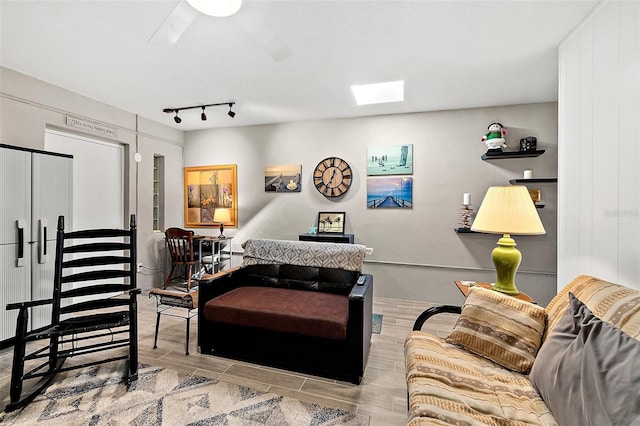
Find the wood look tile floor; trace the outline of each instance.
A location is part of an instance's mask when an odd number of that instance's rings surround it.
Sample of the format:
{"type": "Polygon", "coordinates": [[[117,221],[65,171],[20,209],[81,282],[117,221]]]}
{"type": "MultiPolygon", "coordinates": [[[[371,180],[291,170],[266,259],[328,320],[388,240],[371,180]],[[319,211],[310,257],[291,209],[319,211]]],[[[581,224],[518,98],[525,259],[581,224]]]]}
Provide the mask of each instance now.
{"type": "MultiPolygon", "coordinates": [[[[370,424],[389,426],[406,424],[407,404],[403,349],[405,339],[417,316],[432,304],[385,298],[374,298],[373,312],[384,316],[381,333],[372,335],[372,343],[364,379],[360,386],[344,382],[213,356],[200,354],[197,350],[197,318],[191,319],[190,346],[190,355],[185,356],[185,319],[162,315],[157,349],[153,349],[155,322],[155,298],[148,298],[146,291],[139,299],[139,350],[140,362],[204,376],[314,403],[368,415],[371,420],[370,424]]],[[[8,401],[12,348],[0,350],[0,409],[4,409],[8,401]]],[[[422,329],[444,337],[449,333],[456,320],[457,315],[443,314],[429,320],[422,329]]]]}

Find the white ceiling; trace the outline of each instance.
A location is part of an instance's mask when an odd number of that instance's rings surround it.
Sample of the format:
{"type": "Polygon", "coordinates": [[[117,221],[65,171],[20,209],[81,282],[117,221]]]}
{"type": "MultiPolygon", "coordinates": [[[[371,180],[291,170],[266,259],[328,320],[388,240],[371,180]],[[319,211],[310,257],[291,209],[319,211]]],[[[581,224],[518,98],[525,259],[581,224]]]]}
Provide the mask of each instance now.
{"type": "Polygon", "coordinates": [[[558,44],[586,17],[599,1],[400,1],[274,1],[245,1],[239,13],[226,19],[199,14],[175,44],[148,42],[152,35],[180,1],[87,1],[14,1],[0,0],[0,65],[153,120],[184,130],[319,119],[441,110],[557,100],[558,44]],[[356,106],[350,85],[405,79],[405,102],[376,105],[356,106]],[[287,45],[293,54],[281,61],[275,61],[260,44],[253,29],[242,24],[245,16],[256,17],[287,45]],[[236,101],[234,120],[227,116],[228,107],[207,109],[208,121],[200,121],[200,109],[181,113],[183,121],[179,126],[162,109],[230,101],[236,101]]]}

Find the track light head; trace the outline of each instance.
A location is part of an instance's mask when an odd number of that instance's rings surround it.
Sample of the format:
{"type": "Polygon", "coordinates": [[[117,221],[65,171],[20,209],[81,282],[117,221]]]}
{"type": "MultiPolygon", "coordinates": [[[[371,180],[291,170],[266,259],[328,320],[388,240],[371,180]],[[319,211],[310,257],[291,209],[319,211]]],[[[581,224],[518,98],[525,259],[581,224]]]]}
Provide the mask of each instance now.
{"type": "Polygon", "coordinates": [[[234,118],[236,114],[236,113],[231,110],[231,109],[233,105],[233,103],[229,103],[228,106],[229,104],[229,110],[228,115],[232,118],[234,118]]]}
{"type": "Polygon", "coordinates": [[[203,105],[202,109],[201,118],[202,121],[206,121],[207,119],[207,117],[205,113],[205,108],[203,105]]]}
{"type": "Polygon", "coordinates": [[[175,110],[175,114],[174,121],[179,124],[182,120],[178,115],[179,110],[175,110]]]}

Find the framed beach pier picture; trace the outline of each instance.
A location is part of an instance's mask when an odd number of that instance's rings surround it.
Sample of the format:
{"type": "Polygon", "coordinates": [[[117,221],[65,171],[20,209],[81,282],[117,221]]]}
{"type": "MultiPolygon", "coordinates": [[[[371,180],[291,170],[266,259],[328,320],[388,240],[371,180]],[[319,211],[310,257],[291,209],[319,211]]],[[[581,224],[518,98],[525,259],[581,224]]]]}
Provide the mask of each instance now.
{"type": "Polygon", "coordinates": [[[237,227],[237,167],[234,163],[229,165],[223,165],[188,167],[184,167],[184,177],[185,227],[212,227],[220,225],[213,220],[216,209],[229,209],[231,221],[224,223],[224,227],[237,227]]]}
{"type": "Polygon", "coordinates": [[[413,208],[413,177],[389,177],[367,178],[367,208],[413,208]]]}

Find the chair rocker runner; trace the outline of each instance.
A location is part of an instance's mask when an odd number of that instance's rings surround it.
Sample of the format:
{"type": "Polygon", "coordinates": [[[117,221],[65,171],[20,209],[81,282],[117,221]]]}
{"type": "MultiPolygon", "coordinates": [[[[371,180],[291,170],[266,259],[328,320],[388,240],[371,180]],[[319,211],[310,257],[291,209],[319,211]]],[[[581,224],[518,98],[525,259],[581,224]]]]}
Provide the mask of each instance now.
{"type": "Polygon", "coordinates": [[[128,384],[137,379],[138,357],[136,296],[141,292],[136,286],[136,230],[135,215],[131,215],[130,230],[108,229],[94,229],[64,233],[64,216],[58,218],[55,269],[52,299],[9,304],[6,309],[19,309],[18,314],[10,389],[10,403],[4,410],[10,411],[26,406],[49,385],[57,373],[119,360],[126,360],[128,364],[124,380],[128,384]],[[29,307],[52,304],[52,315],[51,324],[38,330],[28,331],[28,315],[29,307]],[[89,355],[86,361],[64,366],[66,358],[89,355]],[[29,383],[28,393],[23,394],[23,383],[29,383]],[[37,347],[36,340],[43,343],[37,347]],[[100,357],[96,356],[100,352],[104,352],[100,357]]]}

